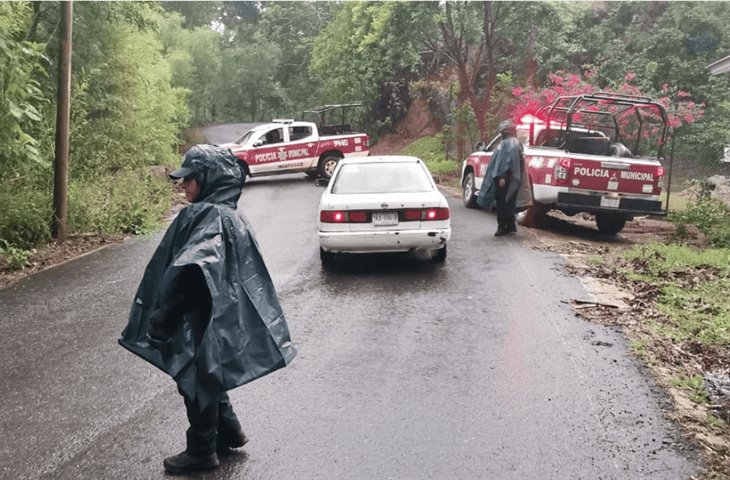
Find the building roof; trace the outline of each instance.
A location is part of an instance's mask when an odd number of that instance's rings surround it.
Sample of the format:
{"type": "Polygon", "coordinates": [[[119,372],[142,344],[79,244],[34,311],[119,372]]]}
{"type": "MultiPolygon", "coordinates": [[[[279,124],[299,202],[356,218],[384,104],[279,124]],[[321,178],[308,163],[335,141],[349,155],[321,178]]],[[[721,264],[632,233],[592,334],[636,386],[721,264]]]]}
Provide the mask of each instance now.
{"type": "Polygon", "coordinates": [[[727,73],[730,73],[730,55],[710,64],[705,67],[713,74],[716,75],[727,73]]]}

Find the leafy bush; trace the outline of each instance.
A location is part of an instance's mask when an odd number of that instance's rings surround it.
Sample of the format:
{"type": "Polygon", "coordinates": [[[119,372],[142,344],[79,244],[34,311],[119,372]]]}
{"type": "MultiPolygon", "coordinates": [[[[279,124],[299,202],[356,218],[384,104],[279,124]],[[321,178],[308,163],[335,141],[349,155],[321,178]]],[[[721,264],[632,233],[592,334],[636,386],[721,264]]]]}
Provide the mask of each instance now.
{"type": "Polygon", "coordinates": [[[28,260],[35,250],[28,250],[14,246],[3,240],[0,240],[0,268],[8,268],[11,270],[20,270],[28,265],[28,260]]]}
{"type": "Polygon", "coordinates": [[[414,156],[422,159],[426,164],[433,175],[449,175],[458,174],[460,166],[457,162],[445,158],[444,136],[440,134],[430,137],[423,137],[409,144],[399,152],[400,154],[414,156]]]}
{"type": "Polygon", "coordinates": [[[48,104],[37,78],[45,76],[47,61],[43,54],[44,45],[18,39],[23,38],[26,18],[32,11],[29,3],[9,2],[0,4],[0,77],[0,179],[18,174],[23,175],[32,167],[38,165],[47,166],[48,162],[40,155],[40,141],[35,135],[35,130],[41,122],[43,109],[48,104]]]}
{"type": "Polygon", "coordinates": [[[3,242],[4,250],[8,251],[15,248],[26,250],[30,249],[50,239],[49,223],[52,215],[52,192],[48,190],[29,187],[9,182],[0,187],[0,202],[3,206],[0,210],[0,238],[3,242]]]}
{"type": "Polygon", "coordinates": [[[730,248],[730,212],[726,206],[720,201],[712,198],[706,195],[700,195],[696,202],[690,204],[683,210],[670,213],[669,219],[678,226],[677,232],[680,238],[685,234],[687,225],[694,225],[702,231],[708,238],[714,247],[730,248]]]}
{"type": "Polygon", "coordinates": [[[70,184],[69,207],[69,230],[80,232],[95,232],[109,234],[119,233],[140,234],[148,233],[158,227],[161,219],[169,209],[172,195],[172,191],[168,181],[154,177],[150,174],[137,171],[123,171],[113,175],[93,181],[75,181],[70,184]]]}

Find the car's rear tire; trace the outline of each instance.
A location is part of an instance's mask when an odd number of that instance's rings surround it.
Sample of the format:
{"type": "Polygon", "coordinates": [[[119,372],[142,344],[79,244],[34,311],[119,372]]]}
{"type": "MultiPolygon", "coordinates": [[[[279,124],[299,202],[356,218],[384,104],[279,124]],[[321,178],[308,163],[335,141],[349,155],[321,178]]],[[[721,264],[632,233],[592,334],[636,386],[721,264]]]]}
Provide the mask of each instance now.
{"type": "Polygon", "coordinates": [[[447,245],[444,245],[443,247],[439,249],[434,251],[432,254],[432,259],[434,262],[441,263],[445,262],[447,255],[447,245]]]}
{"type": "Polygon", "coordinates": [[[330,179],[337,165],[341,158],[333,154],[328,154],[319,161],[318,169],[320,176],[326,179],[330,179]]]}
{"type": "Polygon", "coordinates": [[[335,253],[326,251],[320,247],[320,257],[321,263],[324,268],[328,268],[332,266],[334,263],[334,259],[335,253]]]}
{"type": "Polygon", "coordinates": [[[464,205],[468,208],[475,208],[477,205],[476,189],[475,188],[475,176],[473,171],[469,171],[466,175],[463,181],[462,186],[462,194],[464,205]]]}
{"type": "Polygon", "coordinates": [[[595,214],[595,218],[598,229],[601,233],[609,235],[614,235],[620,232],[624,228],[627,218],[625,215],[619,213],[609,212],[600,212],[595,214]]]}

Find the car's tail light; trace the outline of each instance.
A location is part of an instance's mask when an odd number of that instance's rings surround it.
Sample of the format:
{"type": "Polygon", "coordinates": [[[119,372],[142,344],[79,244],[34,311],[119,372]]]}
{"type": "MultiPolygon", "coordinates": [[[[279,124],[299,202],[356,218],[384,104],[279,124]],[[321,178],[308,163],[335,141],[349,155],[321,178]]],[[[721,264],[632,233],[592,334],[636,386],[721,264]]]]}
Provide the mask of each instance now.
{"type": "Polygon", "coordinates": [[[345,223],[345,212],[341,211],[334,211],[324,210],[320,212],[320,221],[326,223],[345,223]]]}
{"type": "Polygon", "coordinates": [[[368,216],[366,212],[364,211],[350,211],[349,213],[348,211],[349,217],[349,222],[352,223],[364,223],[368,221],[368,216]]]}
{"type": "Polygon", "coordinates": [[[433,221],[440,220],[446,220],[450,218],[450,212],[448,208],[431,208],[424,210],[424,217],[423,219],[428,221],[435,220],[433,221]]]}
{"type": "Polygon", "coordinates": [[[663,166],[658,166],[657,169],[656,173],[657,177],[662,177],[666,174],[665,169],[663,166]]]}
{"type": "Polygon", "coordinates": [[[331,210],[324,210],[320,212],[320,221],[324,223],[366,223],[368,220],[367,212],[363,211],[353,211],[331,210]]]}
{"type": "Polygon", "coordinates": [[[421,209],[410,209],[408,210],[404,210],[402,213],[402,220],[405,221],[420,221],[421,219],[422,213],[421,209]]]}
{"type": "Polygon", "coordinates": [[[450,218],[450,212],[448,208],[430,208],[426,209],[413,209],[403,210],[401,217],[403,221],[427,221],[446,220],[450,218]]]}

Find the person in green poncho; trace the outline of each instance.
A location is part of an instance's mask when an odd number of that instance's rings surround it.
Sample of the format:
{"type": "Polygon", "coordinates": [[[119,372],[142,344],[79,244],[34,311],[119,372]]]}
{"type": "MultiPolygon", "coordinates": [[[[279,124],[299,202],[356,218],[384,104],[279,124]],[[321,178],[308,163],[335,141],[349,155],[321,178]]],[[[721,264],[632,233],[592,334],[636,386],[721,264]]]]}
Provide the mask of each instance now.
{"type": "Polygon", "coordinates": [[[496,202],[496,208],[498,228],[494,235],[501,236],[517,232],[515,221],[519,193],[524,192],[526,187],[529,196],[529,186],[524,164],[523,147],[517,138],[516,125],[510,120],[505,120],[499,124],[498,129],[502,137],[501,142],[494,153],[487,167],[477,200],[477,204],[485,209],[489,209],[496,202]]]}
{"type": "Polygon", "coordinates": [[[196,145],[186,153],[181,168],[169,174],[172,179],[181,180],[189,205],[181,211],[169,227],[147,267],[135,297],[127,325],[118,341],[122,346],[159,368],[173,378],[184,400],[189,423],[185,452],[164,459],[163,466],[168,473],[176,474],[213,469],[219,465],[218,454],[244,445],[248,440],[232,408],[227,391],[286,366],[296,355],[278,298],[251,228],[244,216],[237,211],[237,203],[242,191],[243,177],[240,164],[231,151],[208,145],[196,145]]]}

